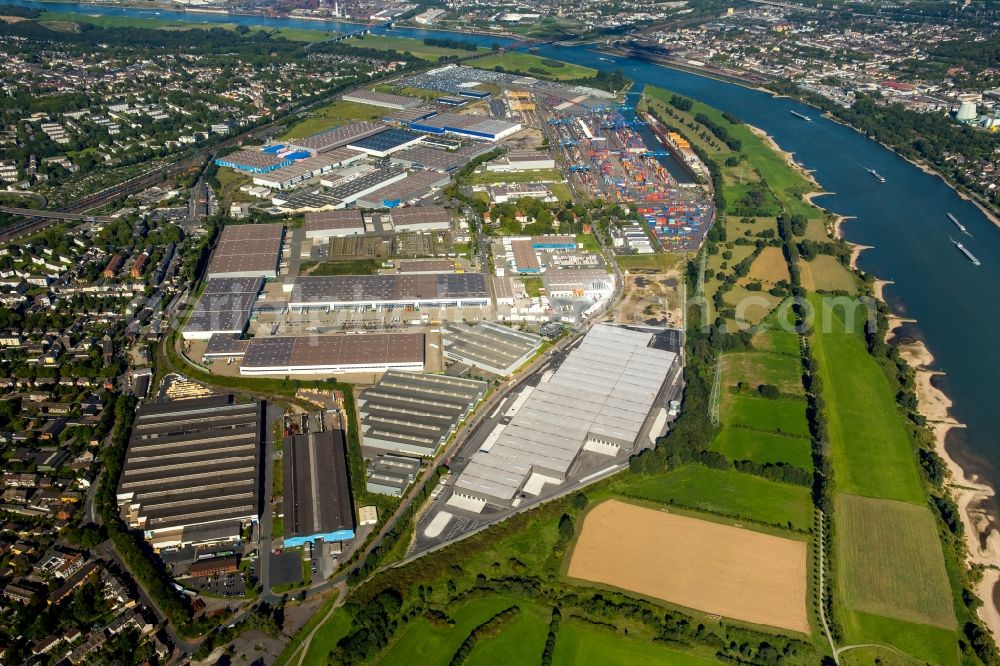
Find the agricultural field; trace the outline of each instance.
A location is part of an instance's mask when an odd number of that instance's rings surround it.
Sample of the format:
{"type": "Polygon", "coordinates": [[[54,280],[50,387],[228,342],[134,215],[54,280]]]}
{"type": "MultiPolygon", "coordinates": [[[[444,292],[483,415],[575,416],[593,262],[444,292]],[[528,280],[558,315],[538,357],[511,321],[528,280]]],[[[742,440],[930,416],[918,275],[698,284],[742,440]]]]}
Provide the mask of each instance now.
{"type": "Polygon", "coordinates": [[[305,137],[352,121],[369,120],[378,120],[384,115],[383,110],[373,106],[342,100],[338,100],[311,112],[306,118],[293,125],[280,139],[292,139],[305,137]]]}
{"type": "Polygon", "coordinates": [[[817,314],[817,325],[809,338],[819,367],[824,389],[832,461],[836,474],[838,490],[870,497],[899,500],[923,506],[925,501],[914,451],[896,405],[894,393],[883,370],[869,354],[861,332],[865,310],[859,301],[852,310],[853,322],[846,322],[844,308],[838,308],[824,316],[821,297],[812,294],[810,301],[817,314]]]}
{"type": "Polygon", "coordinates": [[[810,261],[799,261],[799,266],[801,270],[801,278],[803,287],[810,291],[842,291],[852,294],[857,294],[859,281],[855,275],[835,257],[830,255],[819,255],[810,261]]]}
{"type": "Polygon", "coordinates": [[[598,72],[591,68],[557,61],[526,53],[516,52],[509,52],[500,54],[493,54],[468,62],[468,65],[484,69],[492,69],[499,65],[508,71],[514,71],[537,75],[546,78],[562,81],[593,77],[598,72]]]}
{"type": "Polygon", "coordinates": [[[756,624],[776,627],[806,633],[810,631],[807,609],[807,543],[670,513],[609,499],[594,507],[587,514],[572,553],[567,573],[570,577],[609,585],[698,610],[756,624]]]}
{"type": "Polygon", "coordinates": [[[955,617],[950,588],[936,525],[929,509],[891,500],[879,500],[838,492],[836,503],[836,550],[838,554],[838,581],[844,603],[853,609],[921,624],[928,624],[951,630],[955,625],[955,617]]]}
{"type": "Polygon", "coordinates": [[[604,629],[588,625],[579,621],[564,621],[560,625],[553,657],[553,666],[574,666],[587,663],[601,664],[601,666],[635,666],[639,664],[661,664],[665,666],[706,666],[718,664],[717,661],[669,649],[658,644],[630,639],[612,633],[604,629]]]}
{"type": "Polygon", "coordinates": [[[658,474],[639,477],[627,477],[611,487],[624,496],[762,523],[768,525],[805,530],[812,524],[812,503],[809,488],[769,480],[730,469],[726,470],[714,469],[696,464],[689,464],[658,474]]]}
{"type": "Polygon", "coordinates": [[[765,247],[751,265],[749,275],[742,280],[748,281],[759,281],[772,286],[780,281],[788,281],[790,278],[786,261],[781,249],[777,247],[765,247]]]}

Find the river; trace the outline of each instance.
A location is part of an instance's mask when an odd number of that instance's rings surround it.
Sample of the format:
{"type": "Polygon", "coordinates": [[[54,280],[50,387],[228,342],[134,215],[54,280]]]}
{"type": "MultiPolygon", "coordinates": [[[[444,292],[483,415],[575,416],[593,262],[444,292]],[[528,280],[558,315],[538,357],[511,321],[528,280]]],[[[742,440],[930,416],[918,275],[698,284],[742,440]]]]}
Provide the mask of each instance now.
{"type": "MultiPolygon", "coordinates": [[[[896,283],[886,288],[885,297],[898,313],[918,321],[905,332],[924,341],[936,360],[936,367],[946,373],[938,385],[955,401],[951,414],[968,428],[953,431],[948,447],[956,457],[996,486],[1000,464],[1000,420],[995,402],[1000,396],[1000,361],[996,349],[1000,316],[1000,231],[976,206],[960,198],[948,185],[849,128],[821,117],[811,108],[786,98],[776,98],[767,93],[633,59],[602,54],[584,49],[545,45],[538,50],[542,55],[600,69],[620,68],[636,83],[635,91],[648,83],[673,90],[734,114],[771,135],[783,149],[792,152],[829,194],[817,199],[817,203],[838,214],[855,218],[843,226],[847,240],[874,247],[860,256],[859,268],[896,283]],[[983,263],[977,268],[952,245],[949,238],[960,239],[983,263]],[[950,211],[969,229],[965,236],[945,217],[950,211]],[[792,109],[813,117],[808,123],[789,114],[792,109]],[[875,168],[887,181],[880,184],[866,171],[875,168]]],[[[355,24],[257,16],[226,15],[29,0],[3,0],[8,4],[57,11],[179,20],[197,23],[230,23],[273,28],[294,28],[342,32],[361,28],[355,24]]],[[[440,31],[396,27],[390,34],[421,39],[440,31]]],[[[459,37],[483,45],[512,43],[507,39],[462,33],[459,37]]]]}

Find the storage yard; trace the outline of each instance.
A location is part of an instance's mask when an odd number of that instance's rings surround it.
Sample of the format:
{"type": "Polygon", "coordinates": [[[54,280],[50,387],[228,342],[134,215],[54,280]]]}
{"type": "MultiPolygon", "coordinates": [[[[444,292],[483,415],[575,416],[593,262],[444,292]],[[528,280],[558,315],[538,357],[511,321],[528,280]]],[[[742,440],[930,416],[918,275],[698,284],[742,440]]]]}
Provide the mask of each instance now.
{"type": "Polygon", "coordinates": [[[807,608],[807,543],[616,501],[610,500],[596,506],[587,514],[572,553],[567,572],[570,577],[620,588],[690,608],[751,623],[806,633],[810,632],[807,608]]]}

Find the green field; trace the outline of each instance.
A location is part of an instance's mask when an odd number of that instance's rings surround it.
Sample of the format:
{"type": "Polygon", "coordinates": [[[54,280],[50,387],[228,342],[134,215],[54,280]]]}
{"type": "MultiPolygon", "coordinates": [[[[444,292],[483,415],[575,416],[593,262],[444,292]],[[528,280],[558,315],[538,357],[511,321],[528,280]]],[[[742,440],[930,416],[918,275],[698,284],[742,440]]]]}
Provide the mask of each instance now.
{"type": "Polygon", "coordinates": [[[767,351],[784,354],[800,358],[801,353],[799,336],[790,329],[781,328],[772,320],[767,323],[767,328],[755,334],[751,340],[752,347],[757,350],[767,351]]]}
{"type": "Polygon", "coordinates": [[[777,387],[784,393],[802,394],[802,372],[800,358],[785,354],[762,351],[728,353],[721,356],[724,387],[734,387],[740,382],[745,382],[754,388],[762,384],[769,384],[777,387]]]}
{"type": "MultiPolygon", "coordinates": [[[[862,612],[846,612],[841,619],[845,633],[852,644],[879,644],[890,645],[914,657],[903,662],[909,665],[930,664],[938,664],[942,666],[957,666],[960,662],[958,651],[958,639],[955,631],[927,625],[921,625],[895,619],[872,615],[862,612]]],[[[875,660],[861,663],[878,664],[875,660]]]]}
{"type": "MultiPolygon", "coordinates": [[[[427,45],[421,40],[396,36],[382,35],[366,35],[362,37],[354,37],[345,41],[346,44],[357,47],[384,50],[392,50],[401,53],[408,52],[418,58],[435,61],[442,57],[459,56],[467,56],[473,53],[472,51],[427,45]]],[[[479,50],[487,50],[481,46],[479,50]]]]}
{"type": "Polygon", "coordinates": [[[281,138],[286,139],[299,138],[311,135],[321,131],[353,121],[362,120],[378,120],[385,114],[379,108],[355,102],[338,100],[311,112],[308,116],[291,127],[281,138]]]}
{"type": "Polygon", "coordinates": [[[492,69],[499,65],[509,71],[523,72],[529,75],[536,75],[555,80],[570,80],[593,77],[597,73],[594,69],[564,62],[561,66],[555,66],[553,61],[532,54],[517,52],[508,52],[501,54],[492,54],[465,64],[484,69],[492,69]]]}
{"type": "Polygon", "coordinates": [[[385,666],[410,666],[414,664],[447,666],[452,656],[473,629],[497,613],[515,605],[524,605],[526,601],[510,597],[492,596],[472,600],[454,609],[450,608],[445,612],[454,620],[454,625],[447,627],[434,625],[421,616],[402,626],[396,635],[396,639],[377,662],[385,666]]]}
{"type": "Polygon", "coordinates": [[[760,431],[804,437],[809,435],[808,422],[806,418],[806,402],[802,400],[780,399],[775,400],[741,395],[724,395],[721,413],[722,425],[744,427],[760,431]]]}
{"type": "Polygon", "coordinates": [[[544,649],[548,631],[551,610],[545,607],[520,601],[518,604],[522,611],[502,629],[499,635],[479,641],[473,649],[465,663],[471,666],[493,666],[499,664],[526,664],[537,663],[544,649]]]}
{"type": "Polygon", "coordinates": [[[949,629],[954,628],[955,618],[950,588],[934,518],[929,509],[895,501],[874,499],[838,492],[836,504],[836,548],[838,555],[838,581],[844,603],[853,609],[922,624],[930,624],[949,629]]]}
{"type": "Polygon", "coordinates": [[[342,260],[318,262],[303,262],[300,266],[300,274],[306,274],[310,276],[355,275],[370,275],[376,273],[380,265],[379,261],[372,259],[356,259],[352,260],[342,260]]]}
{"type": "Polygon", "coordinates": [[[627,496],[755,521],[770,525],[783,526],[790,524],[797,529],[808,529],[812,519],[812,506],[809,488],[776,482],[732,470],[719,470],[693,464],[683,466],[658,475],[626,478],[614,488],[627,496]]]}
{"type": "Polygon", "coordinates": [[[905,501],[923,506],[925,501],[914,452],[895,402],[894,393],[881,367],[869,354],[859,330],[863,323],[864,310],[859,302],[855,308],[853,324],[849,327],[845,322],[843,308],[837,308],[831,315],[823,316],[822,298],[813,294],[809,299],[817,313],[818,323],[810,337],[812,348],[820,368],[828,422],[831,455],[839,490],[860,495],[905,501]]]}
{"type": "Polygon", "coordinates": [[[468,180],[469,184],[518,183],[564,183],[564,177],[558,169],[540,169],[531,171],[511,172],[497,172],[487,171],[471,174],[468,180]]]}
{"type": "Polygon", "coordinates": [[[800,261],[803,287],[811,291],[843,291],[856,295],[859,282],[858,278],[834,256],[828,255],[819,255],[811,261],[800,261]]]}
{"type": "Polygon", "coordinates": [[[558,199],[560,203],[569,203],[573,201],[573,197],[568,185],[562,181],[548,184],[549,189],[553,195],[558,199]]]}
{"type": "MultiPolygon", "coordinates": [[[[81,13],[44,11],[37,20],[48,27],[58,31],[76,31],[74,24],[88,24],[106,28],[140,28],[170,30],[209,30],[218,28],[235,31],[237,24],[233,23],[196,22],[187,20],[176,20],[168,18],[153,18],[122,16],[96,15],[81,13]]],[[[273,40],[283,38],[289,41],[306,42],[322,41],[338,34],[332,31],[290,28],[270,29],[251,27],[247,37],[259,32],[268,32],[273,40]]]]}
{"type": "Polygon", "coordinates": [[[670,253],[653,253],[655,254],[635,255],[627,255],[616,257],[616,261],[623,270],[651,270],[663,272],[670,271],[678,268],[684,258],[682,255],[670,253]]]}
{"type": "MultiPolygon", "coordinates": [[[[634,666],[648,664],[661,664],[673,666],[707,666],[719,663],[716,661],[680,652],[648,642],[642,642],[626,638],[601,628],[588,626],[582,622],[563,620],[560,624],[553,656],[553,664],[559,666],[573,666],[583,664],[599,664],[603,666],[634,666]]],[[[536,663],[538,662],[503,662],[505,663],[536,663]]]]}
{"type": "Polygon", "coordinates": [[[760,463],[774,463],[783,462],[806,469],[812,469],[811,445],[808,438],[764,433],[742,428],[723,428],[713,442],[712,447],[733,461],[748,460],[760,463]]]}

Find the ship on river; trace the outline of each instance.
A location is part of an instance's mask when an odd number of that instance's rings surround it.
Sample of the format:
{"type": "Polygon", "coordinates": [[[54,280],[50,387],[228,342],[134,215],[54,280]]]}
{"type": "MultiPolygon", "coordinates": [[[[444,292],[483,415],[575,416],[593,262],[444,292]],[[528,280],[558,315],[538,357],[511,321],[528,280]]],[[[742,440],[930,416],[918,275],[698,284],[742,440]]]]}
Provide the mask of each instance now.
{"type": "Polygon", "coordinates": [[[812,118],[808,116],[795,110],[790,110],[790,114],[798,118],[807,122],[812,122],[812,118]]]}
{"type": "Polygon", "coordinates": [[[885,177],[880,174],[874,169],[869,168],[865,170],[867,170],[869,174],[879,182],[884,184],[886,181],[885,177]]]}
{"type": "Polygon", "coordinates": [[[976,266],[980,266],[981,264],[980,260],[973,254],[961,243],[952,239],[953,244],[968,258],[970,262],[976,266]]]}
{"type": "Polygon", "coordinates": [[[967,228],[951,213],[949,212],[946,214],[948,218],[960,231],[964,233],[968,233],[967,228]]]}

